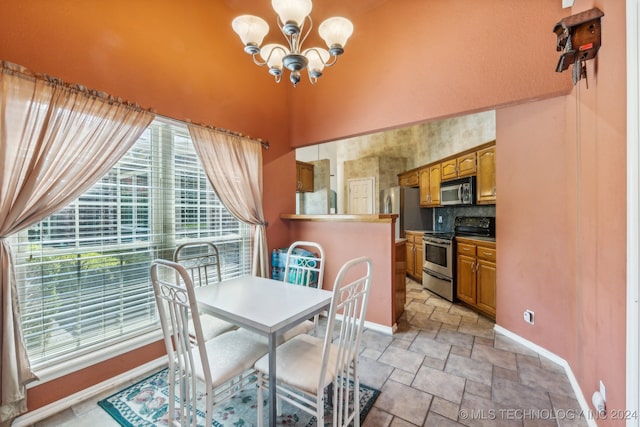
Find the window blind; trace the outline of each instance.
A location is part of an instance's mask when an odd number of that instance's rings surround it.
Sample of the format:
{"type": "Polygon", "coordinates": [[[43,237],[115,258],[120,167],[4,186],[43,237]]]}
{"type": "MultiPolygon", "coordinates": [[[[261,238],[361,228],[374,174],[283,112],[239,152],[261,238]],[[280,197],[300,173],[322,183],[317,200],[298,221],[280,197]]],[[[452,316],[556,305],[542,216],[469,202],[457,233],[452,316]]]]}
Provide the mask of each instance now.
{"type": "Polygon", "coordinates": [[[129,151],[105,177],[66,208],[15,236],[12,245],[15,255],[23,332],[30,360],[34,368],[50,366],[62,359],[67,360],[159,328],[153,292],[149,277],[149,263],[156,258],[171,259],[175,246],[188,241],[210,241],[217,245],[220,253],[223,279],[250,272],[250,242],[249,227],[234,218],[219,200],[208,181],[194,149],[186,126],[166,120],[156,119],[129,151]]]}

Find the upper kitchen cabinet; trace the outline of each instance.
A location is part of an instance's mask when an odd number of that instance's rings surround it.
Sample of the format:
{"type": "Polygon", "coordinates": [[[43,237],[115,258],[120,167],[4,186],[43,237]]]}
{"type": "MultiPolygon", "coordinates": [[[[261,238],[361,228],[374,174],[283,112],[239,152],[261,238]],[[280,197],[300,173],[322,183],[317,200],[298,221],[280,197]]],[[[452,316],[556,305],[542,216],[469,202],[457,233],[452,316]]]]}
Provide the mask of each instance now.
{"type": "Polygon", "coordinates": [[[296,161],[296,182],[297,180],[296,189],[297,192],[314,192],[314,165],[300,161],[296,161]]]}
{"type": "Polygon", "coordinates": [[[476,152],[472,152],[461,156],[444,161],[441,164],[441,177],[442,181],[473,175],[475,175],[477,171],[476,162],[476,152]]]}
{"type": "Polygon", "coordinates": [[[411,170],[398,175],[398,183],[400,186],[415,187],[419,187],[420,183],[419,178],[419,170],[411,170]]]}
{"type": "Polygon", "coordinates": [[[431,207],[440,205],[440,194],[441,172],[441,165],[440,163],[432,165],[419,169],[420,187],[420,207],[431,207]]]}
{"type": "Polygon", "coordinates": [[[476,200],[476,204],[495,204],[497,199],[496,194],[496,163],[495,159],[496,155],[495,149],[495,145],[482,149],[477,152],[477,178],[476,187],[477,191],[476,200]]]}

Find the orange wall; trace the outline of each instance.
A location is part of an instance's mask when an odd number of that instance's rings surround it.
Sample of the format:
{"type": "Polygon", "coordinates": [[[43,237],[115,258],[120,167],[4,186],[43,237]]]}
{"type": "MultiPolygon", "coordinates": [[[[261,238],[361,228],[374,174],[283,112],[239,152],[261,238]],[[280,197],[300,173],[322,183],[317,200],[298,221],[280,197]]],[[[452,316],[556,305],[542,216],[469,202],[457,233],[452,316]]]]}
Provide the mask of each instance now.
{"type": "Polygon", "coordinates": [[[390,328],[395,323],[392,311],[393,306],[392,301],[393,292],[392,283],[395,271],[393,262],[395,247],[393,236],[394,230],[391,222],[322,222],[300,221],[287,221],[289,230],[288,243],[299,240],[315,241],[322,245],[325,252],[327,261],[325,265],[324,289],[332,289],[336,276],[344,263],[356,257],[363,256],[371,257],[373,262],[372,285],[366,320],[390,328]]]}
{"type": "Polygon", "coordinates": [[[173,1],[124,0],[92,1],[58,0],[54,1],[26,0],[22,1],[4,1],[0,6],[0,59],[20,64],[40,73],[44,73],[133,101],[146,108],[152,108],[159,114],[182,120],[188,119],[241,132],[248,135],[269,140],[276,146],[288,146],[288,130],[284,125],[288,109],[286,102],[271,102],[285,98],[286,86],[273,84],[265,68],[258,69],[244,52],[242,44],[231,28],[230,22],[235,15],[222,1],[201,0],[173,1]]]}
{"type": "MultiPolygon", "coordinates": [[[[561,0],[514,1],[510,0],[385,0],[362,16],[351,16],[357,29],[342,58],[313,88],[305,82],[295,89],[274,83],[253,64],[228,26],[234,14],[222,0],[85,2],[24,0],[0,4],[0,58],[155,108],[160,114],[224,127],[269,140],[272,148],[265,152],[264,189],[270,248],[285,246],[299,231],[279,219],[279,214],[294,212],[295,166],[291,148],[458,114],[500,107],[497,113],[498,205],[498,323],[569,360],[588,399],[599,378],[605,381],[610,408],[624,409],[625,297],[625,114],[624,1],[614,0],[577,0],[573,10],[561,9],[561,0]],[[554,73],[558,58],[552,26],[563,17],[595,6],[603,9],[603,44],[597,60],[589,63],[589,87],[571,90],[570,73],[554,73]],[[531,307],[538,314],[536,326],[527,329],[520,318],[524,307],[531,307]],[[523,231],[523,225],[536,224],[536,234],[523,231]],[[520,106],[523,101],[538,101],[520,106]]],[[[343,0],[326,0],[327,7],[342,8],[343,0]]]]}
{"type": "Polygon", "coordinates": [[[553,26],[568,12],[561,9],[561,0],[514,1],[510,0],[395,0],[386,2],[354,22],[355,31],[345,48],[345,53],[334,67],[329,68],[316,86],[302,85],[291,93],[292,106],[291,137],[293,146],[301,146],[438,118],[536,99],[566,94],[571,87],[566,78],[554,72],[558,57],[555,51],[556,35],[552,32],[553,26]]]}
{"type": "MultiPolygon", "coordinates": [[[[602,46],[597,59],[588,63],[589,89],[583,79],[568,96],[497,110],[497,181],[500,197],[497,207],[498,271],[498,324],[568,360],[588,402],[602,379],[607,388],[607,409],[625,409],[626,269],[626,160],[625,9],[622,1],[576,1],[573,14],[597,6],[604,12],[602,46]],[[536,312],[536,324],[532,327],[521,320],[526,307],[536,312]]],[[[599,421],[599,425],[624,425],[624,420],[599,421]]],[[[570,80],[570,70],[563,76],[570,80]]]]}

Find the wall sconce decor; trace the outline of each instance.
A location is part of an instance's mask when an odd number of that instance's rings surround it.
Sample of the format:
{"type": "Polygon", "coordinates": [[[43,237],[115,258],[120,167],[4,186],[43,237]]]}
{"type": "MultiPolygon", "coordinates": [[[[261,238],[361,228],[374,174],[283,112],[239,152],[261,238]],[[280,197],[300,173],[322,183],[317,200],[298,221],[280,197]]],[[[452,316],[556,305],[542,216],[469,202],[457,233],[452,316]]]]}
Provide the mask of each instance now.
{"type": "Polygon", "coordinates": [[[553,31],[557,36],[557,43],[556,50],[562,52],[560,59],[556,67],[556,72],[561,72],[567,69],[573,63],[572,76],[574,86],[582,78],[587,78],[586,67],[586,61],[595,57],[601,44],[601,18],[605,14],[597,8],[594,8],[565,18],[554,25],[553,31]]]}

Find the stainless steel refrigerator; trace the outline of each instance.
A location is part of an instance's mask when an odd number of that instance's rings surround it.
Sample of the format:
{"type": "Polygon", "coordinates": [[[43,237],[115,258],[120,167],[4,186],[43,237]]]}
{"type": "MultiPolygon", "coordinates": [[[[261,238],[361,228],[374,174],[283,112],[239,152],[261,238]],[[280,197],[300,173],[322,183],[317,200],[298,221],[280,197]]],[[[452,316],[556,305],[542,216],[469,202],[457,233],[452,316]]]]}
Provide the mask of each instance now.
{"type": "Polygon", "coordinates": [[[425,208],[420,208],[419,197],[420,199],[419,188],[396,186],[380,191],[380,213],[387,214],[398,214],[398,218],[396,221],[396,238],[405,238],[405,230],[428,230],[432,229],[432,214],[431,209],[425,208]]]}

